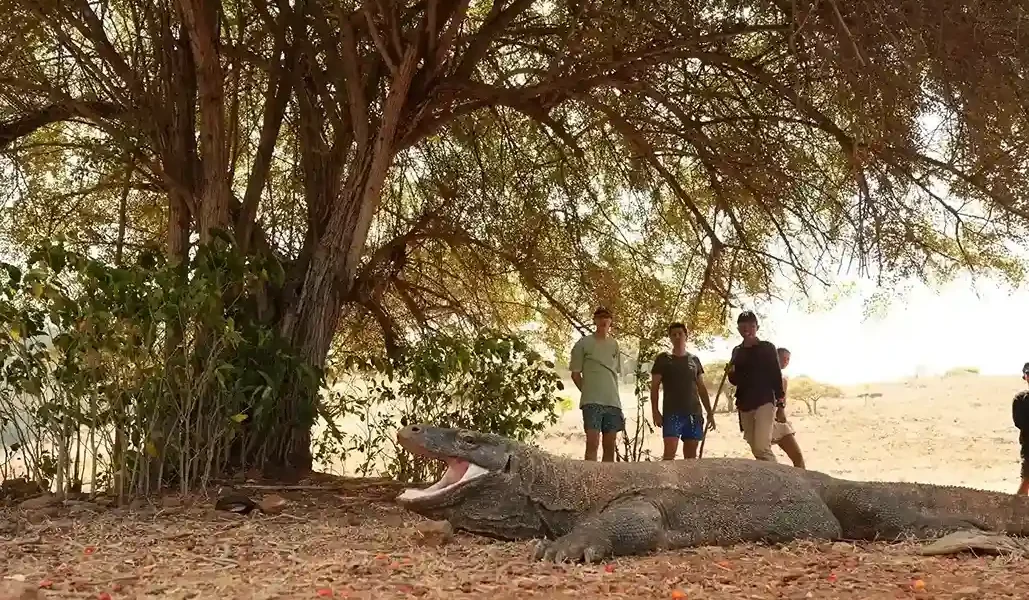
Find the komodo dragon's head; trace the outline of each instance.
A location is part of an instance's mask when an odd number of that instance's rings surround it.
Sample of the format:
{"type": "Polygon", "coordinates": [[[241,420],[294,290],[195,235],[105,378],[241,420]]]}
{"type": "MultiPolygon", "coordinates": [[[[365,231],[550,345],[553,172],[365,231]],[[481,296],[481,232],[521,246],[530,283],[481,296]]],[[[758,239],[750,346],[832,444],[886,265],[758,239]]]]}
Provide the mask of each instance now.
{"type": "Polygon", "coordinates": [[[449,520],[454,527],[506,539],[540,536],[542,524],[536,511],[530,510],[530,500],[523,484],[523,471],[537,454],[533,449],[514,440],[497,435],[461,429],[438,427],[426,424],[414,424],[401,429],[396,436],[399,444],[414,455],[443,461],[448,468],[439,481],[424,489],[407,489],[395,499],[404,508],[431,518],[449,520]]]}

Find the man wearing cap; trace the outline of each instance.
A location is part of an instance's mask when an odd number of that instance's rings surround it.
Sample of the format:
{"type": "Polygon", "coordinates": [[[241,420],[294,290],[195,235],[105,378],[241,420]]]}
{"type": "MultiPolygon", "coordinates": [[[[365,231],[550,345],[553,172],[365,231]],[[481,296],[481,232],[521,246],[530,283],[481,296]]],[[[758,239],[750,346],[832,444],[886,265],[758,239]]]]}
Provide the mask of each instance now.
{"type": "MultiPolygon", "coordinates": [[[[1012,407],[1012,412],[1014,424],[1019,430],[1019,436],[1021,463],[1021,482],[1016,494],[1021,495],[1029,495],[1029,388],[1015,395],[1012,407]]],[[[1029,386],[1029,361],[1022,366],[1022,378],[1029,386]]]]}
{"type": "Polygon", "coordinates": [[[597,461],[598,446],[602,446],[604,462],[614,462],[617,433],[625,428],[619,393],[618,382],[622,367],[620,349],[617,341],[611,334],[612,314],[602,305],[594,311],[593,320],[596,331],[579,339],[572,348],[570,366],[572,380],[581,392],[580,407],[582,411],[586,438],[585,461],[597,461]]]}
{"type": "Polygon", "coordinates": [[[728,381],[735,386],[735,404],[740,416],[740,422],[744,437],[756,459],[777,462],[772,449],[772,437],[777,407],[784,406],[785,396],[776,345],[758,338],[757,333],[759,327],[756,315],[751,311],[743,311],[736,322],[743,341],[733,349],[731,359],[726,368],[728,381]]]}

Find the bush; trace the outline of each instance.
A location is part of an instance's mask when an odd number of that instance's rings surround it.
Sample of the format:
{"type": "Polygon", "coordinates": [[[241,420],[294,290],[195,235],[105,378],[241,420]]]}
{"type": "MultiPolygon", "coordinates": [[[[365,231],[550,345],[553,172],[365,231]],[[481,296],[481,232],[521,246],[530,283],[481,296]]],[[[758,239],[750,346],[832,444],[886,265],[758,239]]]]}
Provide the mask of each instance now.
{"type": "MultiPolygon", "coordinates": [[[[272,331],[252,319],[256,295],[283,273],[277,263],[249,260],[236,253],[228,236],[199,248],[187,264],[167,264],[161,251],[143,252],[134,263],[117,268],[67,249],[60,240],[40,247],[28,258],[26,269],[0,263],[0,428],[5,433],[2,477],[26,476],[41,482],[52,481],[58,494],[88,487],[95,493],[113,485],[121,496],[177,484],[184,490],[202,486],[229,471],[257,465],[269,448],[268,433],[276,417],[272,408],[285,384],[300,376],[315,389],[317,378],[272,331]]],[[[296,414],[297,423],[313,422],[313,415],[296,414]]]]}
{"type": "Polygon", "coordinates": [[[484,332],[472,337],[432,334],[407,347],[396,359],[345,354],[337,360],[337,388],[323,404],[327,430],[315,443],[315,457],[321,461],[356,453],[364,458],[356,470],[366,476],[381,471],[400,481],[424,481],[440,475],[444,465],[401,452],[395,440],[396,429],[417,422],[492,432],[525,441],[530,439],[557,421],[558,391],[564,387],[551,362],[545,361],[519,337],[489,332],[484,332]],[[353,414],[364,424],[364,432],[346,434],[335,424],[353,414]]]}

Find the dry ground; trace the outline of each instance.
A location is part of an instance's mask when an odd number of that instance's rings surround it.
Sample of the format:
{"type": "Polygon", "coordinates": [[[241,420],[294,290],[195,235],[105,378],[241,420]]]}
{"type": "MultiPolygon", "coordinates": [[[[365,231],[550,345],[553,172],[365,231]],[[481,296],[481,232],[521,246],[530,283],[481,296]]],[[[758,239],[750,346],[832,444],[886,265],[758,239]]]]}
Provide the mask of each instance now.
{"type": "MultiPolygon", "coordinates": [[[[1010,492],[1016,490],[1019,482],[1019,461],[1018,434],[1011,421],[1011,397],[1026,385],[1016,375],[1008,378],[980,376],[938,377],[844,388],[847,397],[820,401],[818,415],[809,415],[802,402],[788,402],[788,411],[809,468],[842,477],[859,480],[920,481],[1010,492]],[[880,394],[871,398],[862,394],[880,394]]],[[[551,452],[578,457],[582,455],[582,423],[576,390],[569,382],[565,389],[577,408],[564,414],[559,423],[544,436],[540,443],[551,452]]],[[[709,434],[704,456],[750,456],[734,413],[717,416],[717,429],[709,434]]],[[[648,436],[647,447],[659,458],[662,452],[658,432],[648,436]]],[[[622,389],[622,406],[635,408],[631,387],[622,389]]],[[[718,401],[721,407],[732,401],[723,397],[718,401]]],[[[776,451],[780,460],[788,460],[781,451],[776,451]]],[[[632,418],[627,429],[633,430],[632,418]]]]}
{"type": "MultiPolygon", "coordinates": [[[[600,566],[556,566],[526,561],[532,544],[491,542],[481,538],[459,535],[443,545],[427,544],[417,528],[420,518],[401,512],[389,502],[397,487],[388,485],[369,488],[343,483],[334,491],[282,493],[293,500],[287,513],[275,516],[255,514],[245,517],[215,513],[207,505],[53,516],[47,523],[23,526],[0,546],[0,557],[7,594],[0,598],[402,598],[736,598],[1022,598],[1029,583],[1029,563],[1023,560],[987,557],[925,558],[909,546],[796,543],[782,548],[750,547],[673,552],[647,557],[615,560],[600,566]]],[[[21,511],[10,511],[8,517],[23,518],[21,511]]]]}
{"type": "MultiPolygon", "coordinates": [[[[460,534],[440,546],[418,534],[421,518],[398,510],[391,500],[399,489],[389,482],[317,481],[322,490],[278,491],[291,501],[284,514],[239,516],[212,511],[209,501],[197,499],[155,507],[91,512],[89,506],[68,507],[45,517],[19,509],[0,511],[0,598],[447,598],[864,598],[1025,598],[1029,593],[1029,560],[972,556],[933,558],[919,556],[914,547],[867,544],[793,544],[782,548],[748,547],[671,552],[649,557],[620,559],[601,566],[558,566],[527,562],[531,543],[500,543],[460,534]]],[[[881,398],[826,401],[821,415],[793,417],[812,467],[855,479],[901,479],[957,483],[1008,490],[1017,483],[1017,449],[1009,422],[1010,398],[1018,384],[996,379],[966,378],[877,386],[881,398]]],[[[575,410],[543,442],[550,449],[578,455],[575,410]]],[[[743,454],[743,447],[730,416],[708,444],[709,455],[743,454]]]]}

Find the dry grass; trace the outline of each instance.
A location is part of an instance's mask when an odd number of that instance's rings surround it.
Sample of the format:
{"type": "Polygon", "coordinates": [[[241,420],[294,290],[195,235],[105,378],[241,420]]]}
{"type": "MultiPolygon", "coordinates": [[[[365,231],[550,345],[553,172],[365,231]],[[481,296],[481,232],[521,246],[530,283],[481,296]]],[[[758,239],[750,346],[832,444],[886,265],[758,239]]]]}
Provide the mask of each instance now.
{"type": "Polygon", "coordinates": [[[443,546],[426,546],[416,530],[420,517],[402,511],[390,501],[398,489],[395,484],[364,485],[349,479],[324,492],[279,492],[292,500],[286,513],[274,516],[215,513],[206,499],[197,499],[179,507],[53,515],[45,522],[30,525],[22,509],[7,509],[9,541],[0,542],[0,559],[6,588],[4,598],[107,598],[435,598],[733,598],[1022,598],[1029,583],[1029,562],[1019,559],[971,556],[936,558],[919,556],[915,548],[904,545],[825,543],[796,543],[780,548],[745,546],[730,549],[710,548],[615,560],[601,566],[551,565],[527,561],[532,543],[501,543],[459,534],[443,546]]]}

